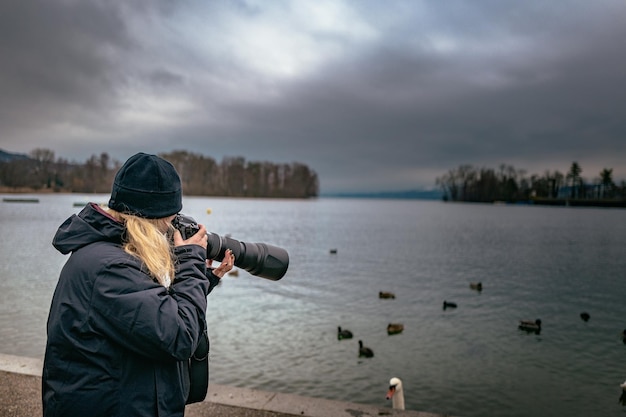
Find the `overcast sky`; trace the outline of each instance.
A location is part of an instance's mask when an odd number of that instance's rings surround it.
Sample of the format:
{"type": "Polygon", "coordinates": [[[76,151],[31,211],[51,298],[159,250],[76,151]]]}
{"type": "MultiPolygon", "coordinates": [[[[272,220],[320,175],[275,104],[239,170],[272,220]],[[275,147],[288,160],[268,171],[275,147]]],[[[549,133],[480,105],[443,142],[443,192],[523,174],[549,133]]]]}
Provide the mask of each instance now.
{"type": "Polygon", "coordinates": [[[566,173],[574,160],[581,164],[583,177],[591,182],[603,168],[612,168],[614,180],[626,179],[626,2],[622,0],[471,0],[369,0],[112,1],[58,0],[1,0],[0,5],[0,149],[25,154],[36,148],[52,149],[56,156],[82,162],[105,151],[121,162],[137,151],[156,153],[182,149],[221,160],[225,156],[243,156],[247,161],[302,162],[318,173],[322,192],[403,190],[435,186],[435,178],[462,164],[495,168],[504,163],[537,175],[553,169],[566,173]]]}

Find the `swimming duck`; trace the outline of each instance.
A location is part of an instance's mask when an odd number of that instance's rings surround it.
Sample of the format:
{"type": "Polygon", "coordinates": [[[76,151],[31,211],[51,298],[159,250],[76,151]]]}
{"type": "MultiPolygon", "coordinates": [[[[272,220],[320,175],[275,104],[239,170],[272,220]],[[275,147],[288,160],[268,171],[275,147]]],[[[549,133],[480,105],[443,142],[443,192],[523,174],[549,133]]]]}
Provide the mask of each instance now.
{"type": "Polygon", "coordinates": [[[619,402],[622,406],[626,406],[626,380],[624,383],[620,384],[621,389],[622,387],[622,392],[619,399],[619,402]]]}
{"type": "Polygon", "coordinates": [[[389,323],[387,327],[387,331],[388,335],[398,334],[402,332],[404,329],[404,325],[400,323],[389,323]]]}
{"type": "Polygon", "coordinates": [[[351,331],[346,329],[344,331],[339,325],[338,327],[338,335],[337,333],[338,340],[347,339],[349,339],[353,337],[353,335],[351,331]]]}
{"type": "Polygon", "coordinates": [[[386,397],[387,400],[392,399],[392,409],[405,410],[404,397],[402,382],[399,378],[395,377],[390,379],[389,384],[389,388],[386,397]]]}
{"type": "Polygon", "coordinates": [[[444,300],[443,305],[443,309],[446,310],[448,308],[456,308],[457,306],[457,304],[453,302],[449,302],[444,300]]]}
{"type": "Polygon", "coordinates": [[[480,282],[476,282],[478,283],[470,283],[470,289],[478,291],[482,291],[482,283],[480,282]]]}
{"type": "Polygon", "coordinates": [[[586,322],[590,319],[590,317],[589,313],[585,312],[582,312],[580,315],[581,319],[586,322]]]}
{"type": "Polygon", "coordinates": [[[380,291],[379,294],[379,298],[384,299],[395,299],[395,294],[390,292],[386,292],[380,291]]]}
{"type": "Polygon", "coordinates": [[[366,357],[370,358],[374,356],[373,350],[369,348],[364,346],[362,340],[359,340],[359,357],[366,357]]]}
{"type": "Polygon", "coordinates": [[[534,332],[538,334],[540,333],[541,329],[541,323],[542,323],[540,319],[536,319],[535,321],[527,320],[521,320],[518,327],[521,331],[522,330],[529,332],[534,332]]]}

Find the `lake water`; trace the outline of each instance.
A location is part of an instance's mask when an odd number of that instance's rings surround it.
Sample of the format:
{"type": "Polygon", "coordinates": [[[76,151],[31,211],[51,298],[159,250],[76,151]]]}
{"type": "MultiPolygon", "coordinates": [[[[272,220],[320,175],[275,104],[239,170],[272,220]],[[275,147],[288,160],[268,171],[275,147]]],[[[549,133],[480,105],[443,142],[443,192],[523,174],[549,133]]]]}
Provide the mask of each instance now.
{"type": "MultiPolygon", "coordinates": [[[[211,342],[211,381],[215,383],[391,407],[384,397],[391,376],[403,379],[407,409],[469,417],[576,416],[602,416],[625,415],[618,400],[626,375],[625,348],[620,335],[626,324],[626,209],[608,209],[462,204],[412,200],[317,199],[309,201],[184,198],[184,212],[207,226],[207,230],[248,242],[265,242],[286,248],[290,255],[290,268],[283,279],[275,282],[241,272],[238,277],[227,276],[209,297],[208,317],[211,342]],[[518,320],[541,318],[543,325],[540,335],[517,330],[518,320]],[[376,352],[372,359],[358,358],[358,339],[376,352]],[[405,324],[404,333],[388,336],[385,328],[391,321],[405,324]],[[355,339],[336,340],[337,325],[353,331],[355,339]],[[483,292],[470,291],[469,282],[482,281],[483,292]],[[396,299],[379,299],[378,291],[394,292],[396,299]],[[456,302],[459,308],[442,310],[443,300],[456,302]],[[584,310],[592,317],[585,323],[579,316],[584,310]]],[[[84,201],[107,202],[106,195],[39,195],[40,203],[0,203],[2,238],[0,242],[0,352],[41,358],[44,352],[47,311],[59,272],[66,259],[51,247],[53,234],[66,217],[81,210],[72,204],[84,201]]]]}

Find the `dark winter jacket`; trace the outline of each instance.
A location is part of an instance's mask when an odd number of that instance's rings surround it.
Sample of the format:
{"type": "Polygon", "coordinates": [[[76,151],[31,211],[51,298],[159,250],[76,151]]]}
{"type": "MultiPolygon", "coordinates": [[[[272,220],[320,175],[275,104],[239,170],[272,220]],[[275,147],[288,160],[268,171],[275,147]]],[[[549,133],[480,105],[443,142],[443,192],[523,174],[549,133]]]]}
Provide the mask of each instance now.
{"type": "Polygon", "coordinates": [[[48,337],[44,362],[42,390],[44,417],[132,417],[137,416],[164,417],[183,416],[189,384],[184,368],[197,345],[204,325],[208,294],[217,282],[217,277],[206,278],[206,251],[198,245],[188,245],[176,248],[177,270],[172,284],[168,289],[154,281],[143,269],[140,261],[123,250],[120,242],[125,227],[94,204],[89,204],[77,215],[73,215],[62,224],[54,237],[53,244],[62,254],[72,253],[63,268],[53,297],[47,325],[48,337]]]}

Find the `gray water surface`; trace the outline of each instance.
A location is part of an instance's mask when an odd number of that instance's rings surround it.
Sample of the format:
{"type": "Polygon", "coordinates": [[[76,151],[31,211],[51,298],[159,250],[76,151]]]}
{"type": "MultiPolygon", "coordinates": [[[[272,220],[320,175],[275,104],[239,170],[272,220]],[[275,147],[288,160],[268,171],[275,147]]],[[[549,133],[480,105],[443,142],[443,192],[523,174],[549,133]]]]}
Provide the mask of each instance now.
{"type": "MultiPolygon", "coordinates": [[[[619,384],[626,380],[625,347],[619,335],[626,325],[626,210],[581,208],[455,204],[431,201],[335,199],[301,200],[258,200],[185,197],[183,211],[205,224],[210,231],[248,242],[266,242],[288,249],[291,264],[285,277],[276,283],[241,271],[238,277],[227,276],[209,297],[208,319],[211,342],[211,381],[216,383],[391,407],[384,397],[389,379],[395,375],[404,381],[406,408],[458,416],[622,416],[619,384]],[[518,320],[541,318],[544,327],[539,335],[517,330],[518,320]],[[375,351],[374,359],[358,358],[358,339],[375,351]],[[385,329],[390,322],[404,323],[404,333],[388,336],[385,329]],[[352,330],[354,340],[336,340],[337,325],[352,330]],[[394,300],[378,299],[378,291],[395,292],[394,300]],[[470,291],[469,282],[483,282],[483,292],[470,291]],[[442,310],[443,300],[456,302],[459,308],[442,310]],[[578,315],[587,310],[592,318],[586,323],[578,315]]],[[[66,259],[50,245],[57,227],[70,215],[81,210],[72,203],[82,201],[107,202],[106,195],[39,195],[40,203],[0,203],[2,235],[0,242],[0,353],[43,357],[47,314],[59,271],[66,259]]]]}

